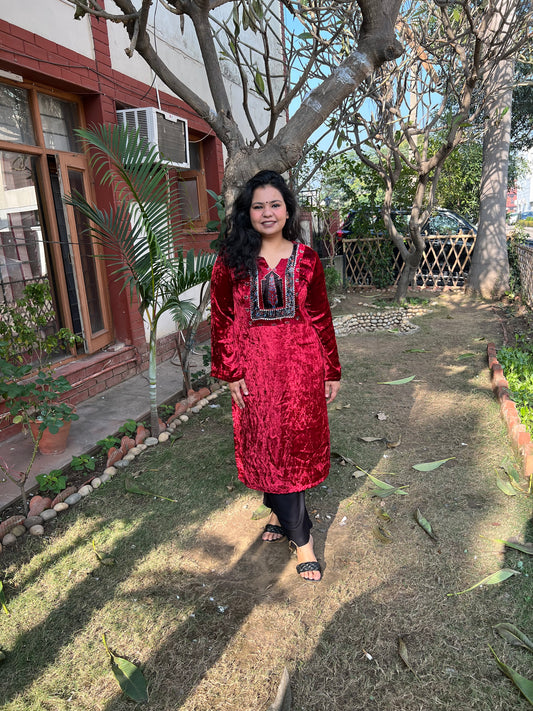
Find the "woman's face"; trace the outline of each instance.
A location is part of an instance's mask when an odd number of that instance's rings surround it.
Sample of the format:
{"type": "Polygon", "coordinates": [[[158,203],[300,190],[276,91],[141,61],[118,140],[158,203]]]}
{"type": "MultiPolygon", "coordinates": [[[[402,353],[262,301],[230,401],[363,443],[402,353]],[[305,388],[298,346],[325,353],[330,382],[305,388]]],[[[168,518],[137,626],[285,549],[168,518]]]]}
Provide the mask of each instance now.
{"type": "Polygon", "coordinates": [[[252,226],[263,238],[276,237],[282,234],[282,231],[288,218],[288,212],[283,198],[279,190],[270,185],[255,188],[250,209],[250,218],[252,226]]]}

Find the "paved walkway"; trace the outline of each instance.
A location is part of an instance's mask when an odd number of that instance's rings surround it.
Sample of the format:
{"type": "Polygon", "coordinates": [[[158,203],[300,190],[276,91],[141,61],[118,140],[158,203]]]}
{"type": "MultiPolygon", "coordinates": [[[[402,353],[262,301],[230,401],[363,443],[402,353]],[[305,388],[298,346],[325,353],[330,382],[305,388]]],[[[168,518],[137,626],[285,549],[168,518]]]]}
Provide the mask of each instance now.
{"type": "MultiPolygon", "coordinates": [[[[144,420],[148,417],[149,401],[147,371],[113,387],[104,392],[77,405],[78,420],[72,422],[67,449],[60,455],[46,455],[38,454],[26,487],[30,491],[36,484],[35,476],[64,466],[70,462],[73,456],[78,456],[91,450],[97,441],[115,433],[127,419],[144,420]]],[[[157,395],[158,403],[162,403],[177,394],[182,389],[182,373],[180,367],[166,361],[158,366],[157,384],[158,390],[157,395]]],[[[31,440],[21,434],[1,443],[1,455],[15,471],[21,471],[26,468],[31,452],[31,440]]],[[[0,512],[19,497],[19,489],[15,483],[2,477],[0,481],[0,512]]],[[[192,362],[193,370],[202,361],[200,356],[197,363],[192,362]]]]}

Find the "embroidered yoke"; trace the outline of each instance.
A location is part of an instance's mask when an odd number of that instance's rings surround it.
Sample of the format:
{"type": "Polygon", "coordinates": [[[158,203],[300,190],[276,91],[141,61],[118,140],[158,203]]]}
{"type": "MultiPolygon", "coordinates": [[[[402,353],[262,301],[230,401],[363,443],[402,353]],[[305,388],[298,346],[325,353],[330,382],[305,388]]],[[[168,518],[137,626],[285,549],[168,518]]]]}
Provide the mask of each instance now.
{"type": "Polygon", "coordinates": [[[272,270],[261,256],[248,279],[236,279],[219,257],[214,266],[211,285],[212,376],[231,382],[244,378],[250,394],[245,397],[246,407],[242,410],[233,404],[235,451],[239,478],[250,488],[271,493],[288,493],[313,487],[325,479],[329,472],[329,432],[324,385],[324,380],[339,380],[341,373],[322,266],[316,253],[305,245],[295,243],[291,256],[282,260],[272,270]]]}

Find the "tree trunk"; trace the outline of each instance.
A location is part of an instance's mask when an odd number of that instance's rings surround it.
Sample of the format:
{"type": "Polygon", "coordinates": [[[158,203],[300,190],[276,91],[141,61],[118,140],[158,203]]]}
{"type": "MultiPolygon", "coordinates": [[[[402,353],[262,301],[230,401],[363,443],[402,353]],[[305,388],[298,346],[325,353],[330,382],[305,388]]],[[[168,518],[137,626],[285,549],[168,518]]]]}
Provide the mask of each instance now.
{"type": "Polygon", "coordinates": [[[480,201],[480,218],[476,243],[473,254],[470,272],[467,282],[467,289],[488,299],[499,299],[509,287],[509,267],[506,234],[506,203],[508,164],[510,140],[513,69],[513,60],[505,60],[496,66],[488,91],[483,150],[483,160],[480,201]]]}
{"type": "Polygon", "coordinates": [[[149,391],[150,413],[150,425],[152,437],[159,437],[159,420],[157,406],[157,397],[156,374],[157,362],[156,351],[157,333],[155,328],[150,328],[149,355],[149,391]]]}

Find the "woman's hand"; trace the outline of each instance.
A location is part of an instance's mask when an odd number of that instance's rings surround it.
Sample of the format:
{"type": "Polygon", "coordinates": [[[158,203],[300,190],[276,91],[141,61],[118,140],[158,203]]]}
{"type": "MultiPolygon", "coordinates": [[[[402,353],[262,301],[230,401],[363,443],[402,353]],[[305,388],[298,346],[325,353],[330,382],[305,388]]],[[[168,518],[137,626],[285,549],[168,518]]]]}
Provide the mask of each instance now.
{"type": "Polygon", "coordinates": [[[325,392],[327,404],[331,403],[337,395],[340,388],[340,381],[325,381],[325,392]]]}
{"type": "Polygon", "coordinates": [[[233,401],[237,404],[239,408],[244,409],[245,407],[245,403],[243,397],[249,395],[248,390],[244,379],[242,379],[237,381],[228,383],[229,387],[232,397],[233,401]]]}

